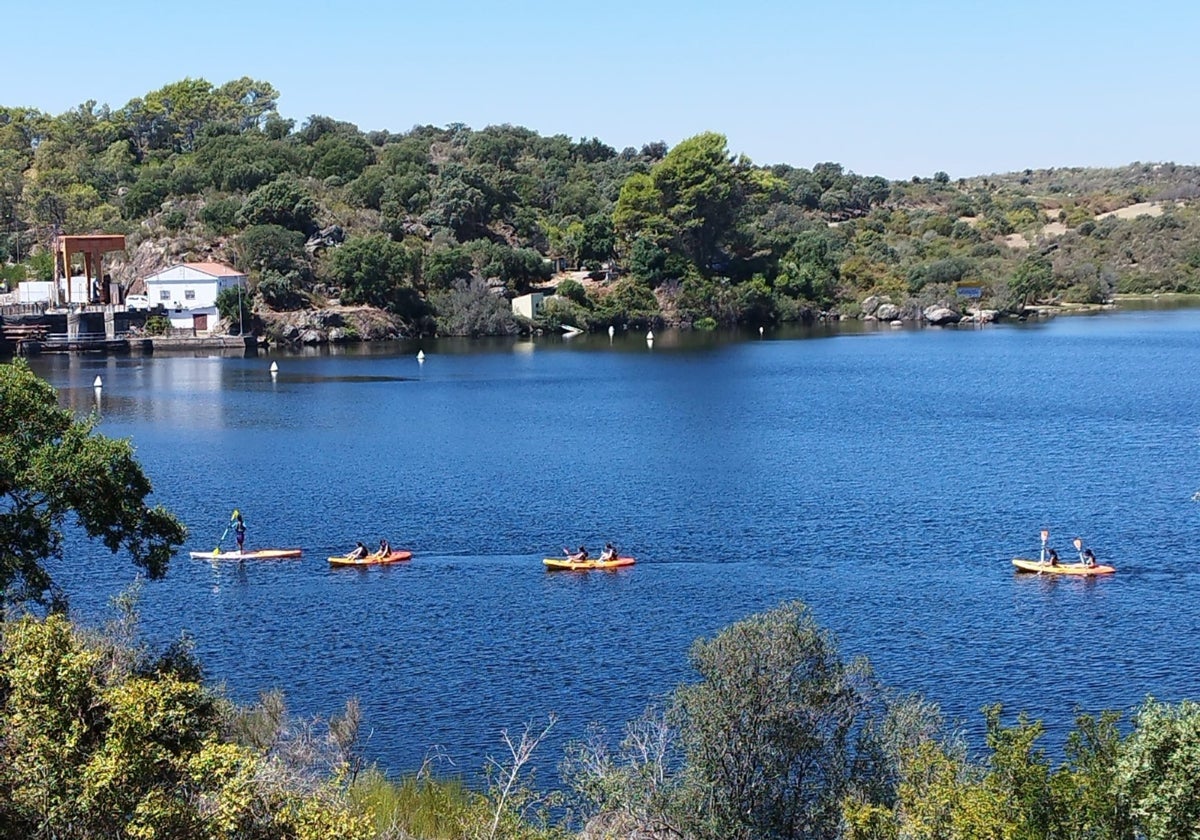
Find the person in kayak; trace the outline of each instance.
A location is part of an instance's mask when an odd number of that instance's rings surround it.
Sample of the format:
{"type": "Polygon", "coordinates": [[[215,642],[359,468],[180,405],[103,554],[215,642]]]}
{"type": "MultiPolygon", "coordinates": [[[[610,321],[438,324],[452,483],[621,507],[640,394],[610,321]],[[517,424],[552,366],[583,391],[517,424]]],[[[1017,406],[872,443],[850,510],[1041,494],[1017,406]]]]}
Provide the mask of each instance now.
{"type": "Polygon", "coordinates": [[[369,555],[369,551],[361,541],[358,541],[355,548],[347,555],[349,559],[364,559],[369,555]]]}
{"type": "Polygon", "coordinates": [[[237,550],[241,553],[244,549],[244,544],[246,531],[246,527],[242,516],[239,510],[234,510],[234,519],[235,523],[234,527],[237,550]]]}
{"type": "Polygon", "coordinates": [[[1060,561],[1055,549],[1051,548],[1048,551],[1048,562],[1050,566],[1058,566],[1060,561]]]}
{"type": "Polygon", "coordinates": [[[378,555],[385,558],[389,556],[392,550],[389,542],[385,539],[381,538],[378,550],[378,555]]]}
{"type": "Polygon", "coordinates": [[[568,549],[564,547],[564,552],[567,556],[568,561],[574,563],[587,561],[589,556],[586,548],[584,545],[580,545],[577,552],[573,553],[568,549]]]}
{"type": "Polygon", "coordinates": [[[1089,547],[1083,551],[1083,560],[1086,566],[1090,568],[1094,568],[1098,565],[1097,560],[1091,548],[1089,547]]]}
{"type": "Polygon", "coordinates": [[[617,559],[617,551],[611,542],[607,542],[599,558],[602,561],[612,561],[617,559]]]}

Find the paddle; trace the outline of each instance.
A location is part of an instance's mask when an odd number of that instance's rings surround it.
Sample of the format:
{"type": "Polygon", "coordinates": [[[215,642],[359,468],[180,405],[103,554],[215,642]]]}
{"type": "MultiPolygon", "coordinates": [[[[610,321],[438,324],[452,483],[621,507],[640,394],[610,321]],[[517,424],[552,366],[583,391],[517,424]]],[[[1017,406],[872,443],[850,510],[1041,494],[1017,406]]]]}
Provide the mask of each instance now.
{"type": "Polygon", "coordinates": [[[1083,554],[1082,549],[1082,542],[1081,538],[1076,537],[1073,541],[1074,546],[1075,546],[1079,555],[1079,559],[1080,563],[1086,564],[1083,554]]]}
{"type": "Polygon", "coordinates": [[[1039,562],[1044,564],[1046,561],[1046,550],[1049,533],[1048,529],[1042,529],[1040,533],[1041,539],[1041,552],[1039,562]]]}
{"type": "Polygon", "coordinates": [[[236,521],[238,514],[238,509],[234,509],[228,522],[216,546],[213,551],[214,556],[220,554],[221,545],[227,536],[228,532],[234,521],[236,521]]]}

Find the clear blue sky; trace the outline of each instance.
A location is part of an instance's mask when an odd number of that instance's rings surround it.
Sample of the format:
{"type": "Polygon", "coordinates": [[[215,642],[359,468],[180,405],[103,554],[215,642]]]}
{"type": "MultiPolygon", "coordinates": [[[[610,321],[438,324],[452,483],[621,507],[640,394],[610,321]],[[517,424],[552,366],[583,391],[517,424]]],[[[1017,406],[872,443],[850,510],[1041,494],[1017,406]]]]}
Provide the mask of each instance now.
{"type": "Polygon", "coordinates": [[[279,111],[299,124],[314,113],[352,122],[364,130],[404,131],[417,124],[522,125],[542,133],[598,138],[619,149],[659,140],[672,144],[703,130],[725,133],[731,150],[762,164],[835,161],[856,172],[902,178],[943,170],[956,177],[1040,167],[1121,165],[1135,160],[1199,163],[1200,2],[1038,0],[923,2],[871,0],[833,2],[624,0],[597,2],[419,2],[231,0],[103,3],[64,0],[48,4],[16,2],[0,13],[3,41],[0,104],[37,107],[54,115],[90,99],[116,107],[168,83],[192,76],[218,84],[244,75],[268,81],[280,91],[279,111]],[[68,21],[75,14],[87,22],[78,28],[68,21]]]}

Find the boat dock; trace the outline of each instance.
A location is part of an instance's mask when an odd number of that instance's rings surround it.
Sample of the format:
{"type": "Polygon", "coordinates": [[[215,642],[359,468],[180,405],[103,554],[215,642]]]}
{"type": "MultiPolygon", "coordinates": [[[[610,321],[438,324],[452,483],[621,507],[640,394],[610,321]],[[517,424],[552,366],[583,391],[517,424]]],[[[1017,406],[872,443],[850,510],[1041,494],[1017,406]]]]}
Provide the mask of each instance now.
{"type": "Polygon", "coordinates": [[[235,350],[256,356],[258,344],[255,336],[197,334],[193,329],[170,329],[162,334],[150,335],[145,332],[145,314],[118,311],[112,306],[82,308],[63,313],[32,311],[33,307],[4,307],[0,315],[0,356],[26,356],[47,353],[126,354],[130,353],[183,352],[202,350],[235,350]]]}

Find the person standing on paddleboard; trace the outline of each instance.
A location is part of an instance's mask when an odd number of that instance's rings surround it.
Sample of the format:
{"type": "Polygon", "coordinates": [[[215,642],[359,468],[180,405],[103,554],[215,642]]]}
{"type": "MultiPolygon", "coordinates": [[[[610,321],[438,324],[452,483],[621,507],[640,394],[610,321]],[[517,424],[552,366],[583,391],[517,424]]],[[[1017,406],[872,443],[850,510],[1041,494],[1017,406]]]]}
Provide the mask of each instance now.
{"type": "Polygon", "coordinates": [[[235,537],[239,553],[243,552],[246,531],[246,527],[242,516],[239,510],[235,510],[234,513],[235,526],[234,524],[235,537]]]}

